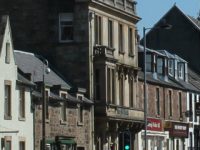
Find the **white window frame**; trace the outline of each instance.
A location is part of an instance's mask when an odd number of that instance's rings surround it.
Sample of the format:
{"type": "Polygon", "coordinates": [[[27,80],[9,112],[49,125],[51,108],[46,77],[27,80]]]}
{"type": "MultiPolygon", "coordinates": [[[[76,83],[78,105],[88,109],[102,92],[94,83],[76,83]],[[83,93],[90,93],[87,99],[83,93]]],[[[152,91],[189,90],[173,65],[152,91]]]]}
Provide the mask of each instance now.
{"type": "Polygon", "coordinates": [[[180,63],[182,62],[178,63],[178,78],[183,80],[184,78],[184,63],[180,63]]]}
{"type": "Polygon", "coordinates": [[[73,19],[74,21],[73,13],[60,13],[59,16],[59,42],[63,43],[72,42],[74,39],[73,40],[74,36],[72,36],[72,39],[63,40],[62,37],[62,29],[60,28],[65,27],[72,27],[72,31],[73,29],[73,19]],[[70,23],[71,21],[71,24],[62,25],[61,21],[62,22],[64,22],[68,23],[66,22],[70,23]]]}
{"type": "Polygon", "coordinates": [[[174,60],[173,59],[169,59],[168,62],[168,72],[170,76],[174,76],[174,66],[175,68],[174,64],[174,60]]]}

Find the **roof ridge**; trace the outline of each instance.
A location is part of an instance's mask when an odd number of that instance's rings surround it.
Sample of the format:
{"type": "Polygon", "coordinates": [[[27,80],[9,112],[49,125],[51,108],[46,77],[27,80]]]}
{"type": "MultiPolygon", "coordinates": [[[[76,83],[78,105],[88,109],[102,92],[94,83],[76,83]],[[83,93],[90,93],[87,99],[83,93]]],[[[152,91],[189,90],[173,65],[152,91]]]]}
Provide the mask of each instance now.
{"type": "Polygon", "coordinates": [[[19,50],[14,50],[14,52],[22,53],[25,54],[35,56],[35,54],[30,52],[27,52],[19,50]]]}

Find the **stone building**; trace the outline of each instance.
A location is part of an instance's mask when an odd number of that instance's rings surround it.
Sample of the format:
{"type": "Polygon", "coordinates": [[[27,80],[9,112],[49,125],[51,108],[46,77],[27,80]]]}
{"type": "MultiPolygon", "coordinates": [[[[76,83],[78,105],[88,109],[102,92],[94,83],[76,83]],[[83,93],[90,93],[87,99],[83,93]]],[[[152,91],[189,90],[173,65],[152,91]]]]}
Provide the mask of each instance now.
{"type": "MultiPolygon", "coordinates": [[[[188,81],[188,63],[184,60],[178,56],[170,53],[164,50],[157,50],[147,49],[146,60],[146,64],[147,94],[147,99],[148,111],[147,115],[148,125],[147,129],[148,145],[148,149],[153,148],[161,148],[173,150],[178,149],[185,149],[190,147],[188,144],[189,138],[191,138],[189,134],[189,128],[192,128],[187,119],[189,111],[188,111],[188,95],[197,95],[198,97],[199,90],[188,81]]],[[[139,90],[143,92],[143,72],[140,72],[139,77],[139,90]]],[[[143,58],[143,47],[140,47],[139,54],[139,58],[143,58]]],[[[144,134],[142,130],[138,135],[142,139],[144,138],[144,134]]],[[[142,68],[143,64],[142,59],[140,59],[139,63],[142,68]]],[[[142,141],[139,141],[140,149],[142,149],[142,141]]],[[[140,99],[144,99],[142,95],[140,95],[140,99]]]]}
{"type": "Polygon", "coordinates": [[[22,72],[28,79],[36,84],[36,87],[34,91],[32,91],[32,95],[34,115],[34,146],[35,150],[41,149],[42,136],[43,130],[43,119],[42,115],[43,105],[42,101],[43,101],[42,89],[43,81],[45,84],[45,97],[46,101],[45,120],[45,127],[46,147],[47,149],[78,150],[91,149],[92,145],[91,137],[92,123],[92,101],[88,99],[84,96],[86,90],[81,88],[73,88],[62,78],[54,71],[52,70],[46,74],[47,60],[32,53],[20,51],[15,51],[15,59],[19,69],[19,72],[22,72]]]}
{"type": "Polygon", "coordinates": [[[3,16],[0,20],[0,70],[1,68],[0,77],[0,94],[1,98],[0,107],[0,138],[1,140],[0,145],[1,149],[9,150],[13,149],[18,150],[25,149],[34,150],[33,137],[33,112],[31,106],[32,102],[31,97],[31,92],[34,86],[34,83],[29,81],[19,72],[18,72],[13,50],[14,48],[12,40],[11,30],[10,25],[9,16],[3,16]]]}
{"type": "Polygon", "coordinates": [[[63,74],[68,80],[74,84],[87,89],[87,96],[95,101],[95,125],[90,132],[90,137],[95,136],[91,140],[96,149],[107,149],[112,148],[121,150],[125,143],[121,142],[127,133],[127,140],[132,149],[137,149],[137,145],[134,143],[135,135],[143,126],[143,102],[139,101],[137,87],[138,81],[137,77],[138,71],[137,42],[137,33],[136,24],[141,19],[137,16],[136,9],[136,1],[132,0],[72,0],[68,1],[60,0],[53,0],[49,1],[45,0],[40,2],[30,1],[16,1],[8,4],[7,1],[1,3],[0,8],[0,13],[10,12],[11,18],[11,24],[13,28],[14,35],[14,41],[16,44],[16,49],[23,49],[32,50],[47,57],[57,70],[63,74]],[[96,130],[94,133],[94,127],[96,130]]]}

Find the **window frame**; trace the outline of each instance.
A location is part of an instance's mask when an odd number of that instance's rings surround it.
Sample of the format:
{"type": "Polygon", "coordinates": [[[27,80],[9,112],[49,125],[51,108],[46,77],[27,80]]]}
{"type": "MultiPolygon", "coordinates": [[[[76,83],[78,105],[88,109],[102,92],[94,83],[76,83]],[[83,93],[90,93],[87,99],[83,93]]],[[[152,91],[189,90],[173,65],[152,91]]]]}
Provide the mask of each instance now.
{"type": "Polygon", "coordinates": [[[66,43],[73,42],[74,40],[74,25],[73,27],[74,18],[73,13],[59,13],[59,42],[62,43],[66,43]],[[73,37],[65,40],[62,39],[62,28],[65,27],[71,28],[72,31],[70,32],[72,32],[71,35],[73,37]],[[62,25],[63,22],[67,23],[64,25],[62,25]]]}
{"type": "Polygon", "coordinates": [[[174,59],[168,59],[168,74],[173,77],[174,76],[174,72],[175,68],[174,70],[175,66],[174,59]]]}
{"type": "Polygon", "coordinates": [[[177,67],[178,74],[178,78],[182,80],[184,79],[184,72],[185,68],[184,67],[184,63],[182,62],[178,62],[178,69],[177,67]]]}
{"type": "Polygon", "coordinates": [[[100,15],[96,15],[95,13],[94,20],[94,32],[95,36],[94,34],[95,40],[95,44],[97,45],[101,45],[102,43],[102,24],[103,26],[102,21],[102,17],[100,15]]]}
{"type": "Polygon", "coordinates": [[[109,102],[111,104],[116,104],[115,97],[116,90],[115,89],[115,69],[113,67],[109,66],[107,66],[107,82],[106,86],[107,84],[106,90],[107,88],[107,102],[109,102]]]}
{"type": "Polygon", "coordinates": [[[8,42],[6,42],[5,56],[5,62],[6,64],[10,64],[11,50],[11,44],[8,42]]]}
{"type": "Polygon", "coordinates": [[[128,46],[129,56],[134,56],[135,55],[134,44],[135,44],[134,41],[134,29],[132,27],[128,27],[128,46]]]}
{"type": "Polygon", "coordinates": [[[114,29],[113,31],[114,27],[113,20],[109,19],[108,20],[108,46],[109,48],[113,48],[114,44],[113,42],[115,41],[113,39],[114,35],[113,37],[114,32],[113,34],[114,29]]]}
{"type": "Polygon", "coordinates": [[[21,121],[25,119],[26,117],[26,110],[25,95],[25,88],[23,87],[19,87],[19,94],[18,92],[19,96],[18,95],[19,99],[19,120],[21,120],[21,121]]]}
{"type": "MultiPolygon", "coordinates": [[[[64,101],[60,103],[62,103],[60,109],[61,113],[60,111],[60,118],[61,124],[65,124],[67,121],[67,102],[64,100],[64,101]]],[[[68,98],[67,97],[67,92],[60,92],[60,97],[64,99],[68,98]]]]}
{"type": "Polygon", "coordinates": [[[156,107],[156,113],[157,117],[159,117],[161,112],[160,111],[160,90],[157,86],[156,89],[156,93],[155,97],[156,107]]]}
{"type": "Polygon", "coordinates": [[[124,54],[125,53],[124,48],[124,32],[123,34],[124,30],[124,27],[122,23],[119,23],[118,26],[118,46],[119,52],[120,54],[124,54]]]}
{"type": "Polygon", "coordinates": [[[13,119],[12,118],[12,88],[11,81],[7,80],[5,80],[4,83],[4,119],[9,120],[13,119]],[[5,87],[8,87],[8,95],[6,98],[7,93],[6,95],[7,91],[6,93],[7,88],[5,87]],[[7,105],[6,103],[7,101],[7,105]]]}
{"type": "Polygon", "coordinates": [[[24,149],[22,150],[26,150],[26,142],[24,140],[20,140],[19,143],[19,150],[21,150],[21,146],[22,142],[24,145],[24,149]]]}

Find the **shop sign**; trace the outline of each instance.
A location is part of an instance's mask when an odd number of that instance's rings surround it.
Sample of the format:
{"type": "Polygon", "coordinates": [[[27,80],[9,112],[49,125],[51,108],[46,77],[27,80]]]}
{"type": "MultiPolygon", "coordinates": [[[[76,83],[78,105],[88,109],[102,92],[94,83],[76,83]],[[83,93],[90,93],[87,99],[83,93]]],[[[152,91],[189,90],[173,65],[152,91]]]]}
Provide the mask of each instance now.
{"type": "Polygon", "coordinates": [[[175,137],[180,137],[187,138],[188,136],[188,134],[189,124],[184,123],[172,122],[171,121],[172,126],[171,127],[173,128],[169,128],[169,132],[170,136],[175,137]]]}
{"type": "Polygon", "coordinates": [[[156,131],[162,131],[162,121],[158,119],[151,118],[147,118],[148,123],[147,128],[147,130],[156,131]]]}

